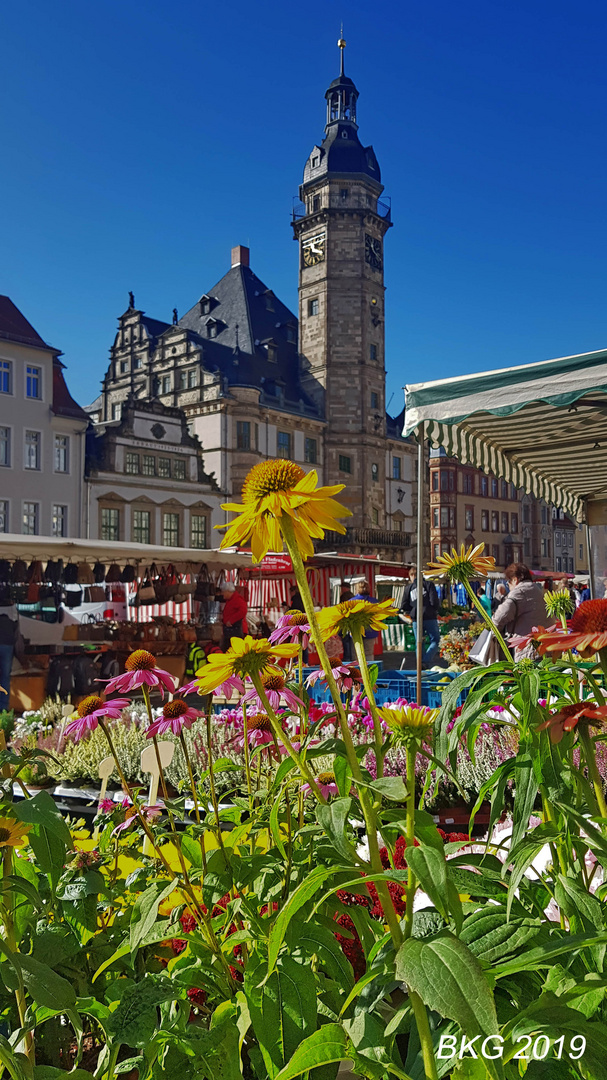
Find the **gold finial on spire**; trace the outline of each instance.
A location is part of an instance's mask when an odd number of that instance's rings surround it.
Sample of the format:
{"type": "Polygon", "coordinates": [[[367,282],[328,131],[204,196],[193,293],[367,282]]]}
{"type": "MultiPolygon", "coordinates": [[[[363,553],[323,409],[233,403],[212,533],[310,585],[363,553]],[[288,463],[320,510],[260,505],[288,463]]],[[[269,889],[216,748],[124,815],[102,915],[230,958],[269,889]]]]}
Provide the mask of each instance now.
{"type": "Polygon", "coordinates": [[[344,51],[346,46],[346,42],[343,36],[343,21],[341,25],[340,37],[337,43],[340,50],[340,74],[343,75],[344,73],[344,51]]]}

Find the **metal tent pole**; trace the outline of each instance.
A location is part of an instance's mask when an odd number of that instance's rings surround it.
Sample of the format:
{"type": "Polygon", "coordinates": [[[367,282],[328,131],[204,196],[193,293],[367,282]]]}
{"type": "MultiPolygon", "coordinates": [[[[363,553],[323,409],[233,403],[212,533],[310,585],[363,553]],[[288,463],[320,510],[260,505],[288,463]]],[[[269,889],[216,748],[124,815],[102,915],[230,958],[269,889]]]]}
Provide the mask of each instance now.
{"type": "Polygon", "coordinates": [[[586,538],[586,543],[588,555],[589,573],[589,586],[591,599],[596,599],[596,594],[594,568],[593,550],[592,541],[591,528],[586,522],[585,526],[586,538]]]}
{"type": "Polygon", "coordinates": [[[422,570],[424,554],[424,486],[425,464],[424,458],[425,428],[424,422],[421,422],[418,429],[418,477],[417,520],[417,593],[416,627],[417,631],[416,654],[417,680],[417,704],[422,705],[422,655],[424,634],[423,625],[423,575],[422,570]]]}

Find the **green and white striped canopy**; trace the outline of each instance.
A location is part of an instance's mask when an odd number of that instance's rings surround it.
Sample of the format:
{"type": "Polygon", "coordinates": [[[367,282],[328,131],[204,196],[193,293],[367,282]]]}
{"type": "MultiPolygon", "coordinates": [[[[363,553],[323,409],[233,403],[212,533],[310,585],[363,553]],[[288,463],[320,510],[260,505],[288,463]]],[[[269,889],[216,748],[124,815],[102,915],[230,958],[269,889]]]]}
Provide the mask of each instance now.
{"type": "Polygon", "coordinates": [[[434,447],[443,446],[448,455],[502,478],[561,508],[577,520],[592,524],[607,523],[607,349],[533,364],[406,386],[405,435],[417,434],[423,422],[425,436],[434,447]]]}

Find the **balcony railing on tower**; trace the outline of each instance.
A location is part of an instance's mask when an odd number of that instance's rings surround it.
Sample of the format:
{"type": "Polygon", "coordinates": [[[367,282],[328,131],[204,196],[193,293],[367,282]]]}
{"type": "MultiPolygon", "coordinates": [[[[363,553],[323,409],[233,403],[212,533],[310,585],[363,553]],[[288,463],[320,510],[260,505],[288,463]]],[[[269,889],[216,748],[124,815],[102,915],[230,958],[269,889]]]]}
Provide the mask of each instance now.
{"type": "Polygon", "coordinates": [[[359,205],[353,200],[343,200],[336,194],[329,203],[325,203],[322,196],[316,196],[308,207],[296,197],[293,198],[292,221],[296,222],[307,216],[320,212],[326,208],[343,209],[352,209],[375,212],[379,217],[389,222],[391,221],[391,202],[388,196],[384,200],[378,199],[374,205],[359,205]]]}

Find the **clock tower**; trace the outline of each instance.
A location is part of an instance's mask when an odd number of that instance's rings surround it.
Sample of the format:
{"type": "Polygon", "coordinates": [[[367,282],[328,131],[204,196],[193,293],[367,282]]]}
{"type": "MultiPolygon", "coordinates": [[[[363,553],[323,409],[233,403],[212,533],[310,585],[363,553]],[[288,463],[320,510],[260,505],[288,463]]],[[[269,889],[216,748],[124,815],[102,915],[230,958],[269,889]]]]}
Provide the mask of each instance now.
{"type": "Polygon", "coordinates": [[[299,342],[303,385],[323,410],[327,423],[324,460],[324,483],[346,483],[346,489],[340,497],[353,512],[353,528],[386,528],[386,448],[383,239],[391,224],[389,207],[379,199],[383,191],[379,166],[372,147],[363,147],[358,135],[357,116],[358,90],[344,71],[344,41],[340,38],[340,74],[327,89],[325,138],[313,149],[305,165],[300,194],[301,205],[294,213],[293,229],[299,245],[299,342]]]}

